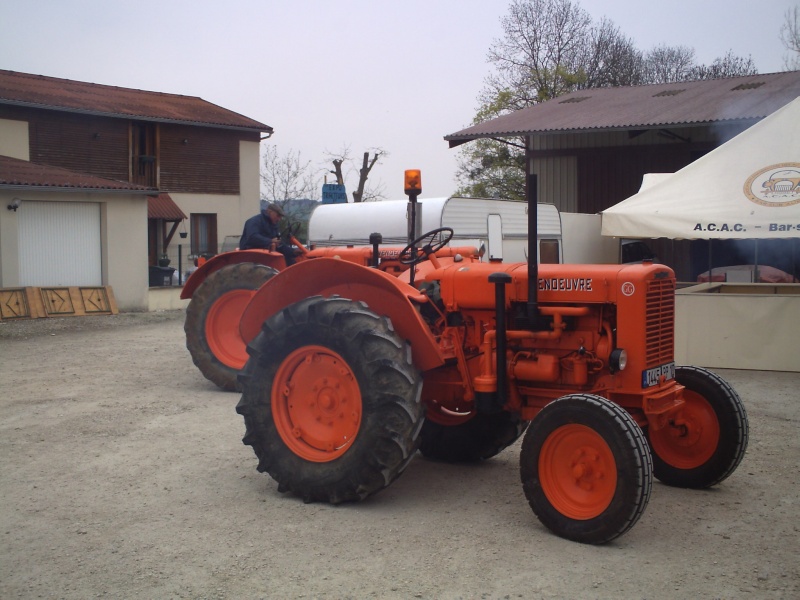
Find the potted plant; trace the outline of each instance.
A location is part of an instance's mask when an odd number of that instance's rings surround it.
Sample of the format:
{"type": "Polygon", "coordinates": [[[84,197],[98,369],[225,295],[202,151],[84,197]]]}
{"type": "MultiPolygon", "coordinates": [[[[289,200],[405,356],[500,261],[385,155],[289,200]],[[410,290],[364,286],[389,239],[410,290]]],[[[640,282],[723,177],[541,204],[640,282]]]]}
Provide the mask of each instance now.
{"type": "Polygon", "coordinates": [[[169,257],[165,254],[161,254],[158,259],[158,266],[161,267],[165,267],[169,266],[170,262],[170,261],[169,257]]]}

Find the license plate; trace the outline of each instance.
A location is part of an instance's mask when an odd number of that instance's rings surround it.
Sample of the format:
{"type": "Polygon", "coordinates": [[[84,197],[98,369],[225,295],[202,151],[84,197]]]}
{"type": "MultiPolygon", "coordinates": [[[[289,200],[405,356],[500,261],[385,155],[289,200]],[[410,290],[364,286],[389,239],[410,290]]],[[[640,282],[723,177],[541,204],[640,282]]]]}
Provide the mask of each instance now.
{"type": "Polygon", "coordinates": [[[671,362],[649,369],[642,371],[642,388],[647,388],[657,385],[662,375],[668,380],[675,378],[675,362],[671,362]]]}

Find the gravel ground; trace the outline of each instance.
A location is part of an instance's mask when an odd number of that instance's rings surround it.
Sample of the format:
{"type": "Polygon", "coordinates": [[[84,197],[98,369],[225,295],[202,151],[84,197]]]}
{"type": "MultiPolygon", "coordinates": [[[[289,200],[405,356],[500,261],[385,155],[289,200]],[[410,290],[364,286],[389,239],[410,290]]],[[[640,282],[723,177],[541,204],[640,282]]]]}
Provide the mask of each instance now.
{"type": "Polygon", "coordinates": [[[245,426],[234,410],[239,395],[219,391],[195,370],[184,344],[182,311],[0,323],[0,598],[643,598],[800,598],[800,407],[800,374],[718,370],[740,392],[749,413],[751,433],[749,450],[739,470],[715,489],[697,492],[655,484],[647,511],[631,532],[603,547],[584,546],[555,537],[541,526],[526,503],[518,477],[519,443],[481,466],[454,466],[417,459],[391,487],[363,503],[340,506],[309,504],[278,493],[275,481],[257,472],[255,455],[241,441],[245,426]]]}

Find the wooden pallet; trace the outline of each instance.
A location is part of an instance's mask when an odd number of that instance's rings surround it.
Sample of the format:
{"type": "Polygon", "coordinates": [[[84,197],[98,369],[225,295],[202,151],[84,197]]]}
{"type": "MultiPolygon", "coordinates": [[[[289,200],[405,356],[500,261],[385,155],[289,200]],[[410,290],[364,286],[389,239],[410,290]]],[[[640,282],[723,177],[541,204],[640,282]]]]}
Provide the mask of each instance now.
{"type": "Polygon", "coordinates": [[[0,320],[27,319],[49,317],[56,317],[118,314],[118,309],[111,286],[99,287],[40,287],[0,288],[0,320]]]}

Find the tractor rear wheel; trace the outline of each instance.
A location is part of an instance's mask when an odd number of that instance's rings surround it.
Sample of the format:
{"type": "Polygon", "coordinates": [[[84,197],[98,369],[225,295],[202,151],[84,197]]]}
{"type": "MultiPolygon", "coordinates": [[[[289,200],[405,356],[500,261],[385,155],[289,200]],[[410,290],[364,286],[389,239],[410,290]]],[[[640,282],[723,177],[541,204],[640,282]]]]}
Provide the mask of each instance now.
{"type": "Polygon", "coordinates": [[[291,492],[307,502],[322,501],[334,504],[364,499],[386,487],[401,474],[416,452],[424,414],[421,399],[422,376],[412,363],[410,346],[395,333],[389,320],[370,311],[365,304],[341,298],[311,297],[289,306],[266,321],[261,332],[248,347],[251,357],[240,377],[244,391],[236,411],[244,417],[246,432],[242,442],[252,447],[259,460],[258,471],[267,473],[277,481],[281,492],[291,492]]]}
{"type": "Polygon", "coordinates": [[[490,414],[476,413],[467,421],[454,420],[452,425],[443,424],[442,419],[428,415],[422,429],[420,451],[426,458],[453,463],[462,462],[476,462],[488,459],[498,454],[517,440],[526,429],[528,422],[520,419],[518,415],[507,412],[501,412],[490,414]]]}
{"type": "Polygon", "coordinates": [[[239,263],[224,267],[213,273],[195,291],[187,308],[184,328],[186,335],[186,344],[194,363],[205,377],[226,391],[240,391],[236,377],[247,361],[246,346],[239,332],[239,322],[244,310],[257,289],[277,273],[275,269],[255,263],[239,263]]]}
{"type": "Polygon", "coordinates": [[[668,425],[657,430],[648,430],[648,436],[653,456],[655,476],[665,484],[680,487],[700,489],[712,486],[727,478],[739,465],[747,448],[749,433],[748,419],[742,402],[738,395],[728,383],[712,372],[699,367],[681,366],[676,369],[676,380],[685,387],[684,394],[685,404],[671,420],[668,425]]]}
{"type": "Polygon", "coordinates": [[[648,447],[642,431],[630,415],[616,404],[601,397],[587,394],[575,394],[565,396],[545,406],[532,422],[523,440],[520,459],[520,471],[524,492],[532,509],[542,523],[559,536],[583,543],[602,544],[614,539],[629,530],[643,514],[649,500],[652,486],[652,464],[648,447]]]}

